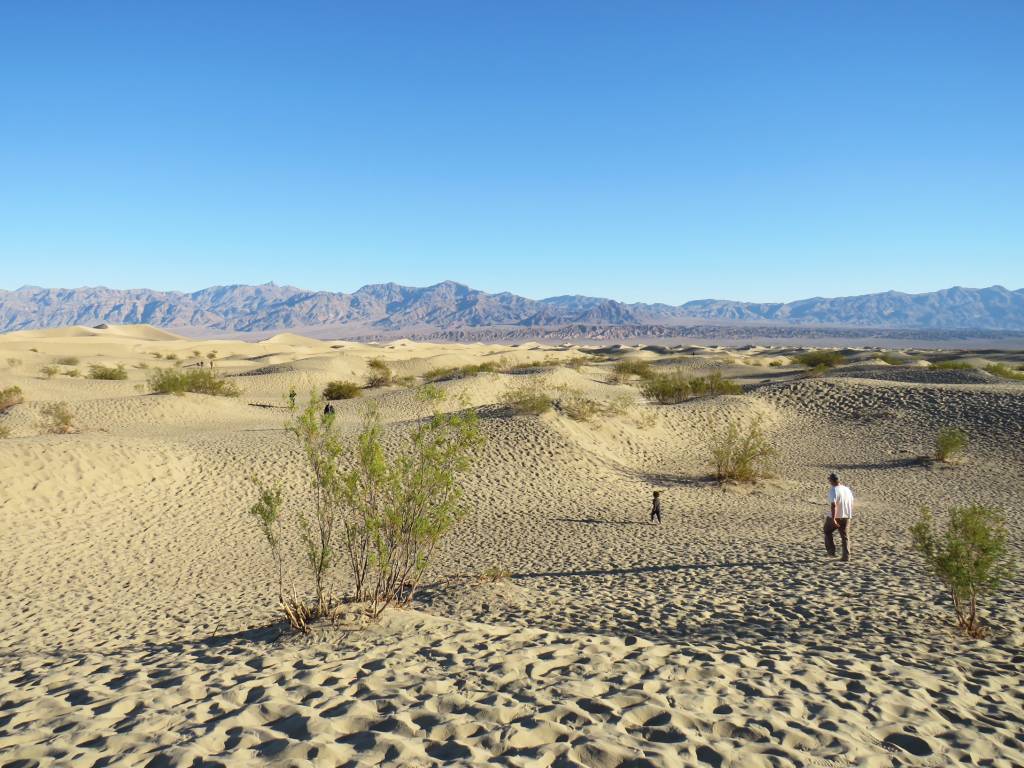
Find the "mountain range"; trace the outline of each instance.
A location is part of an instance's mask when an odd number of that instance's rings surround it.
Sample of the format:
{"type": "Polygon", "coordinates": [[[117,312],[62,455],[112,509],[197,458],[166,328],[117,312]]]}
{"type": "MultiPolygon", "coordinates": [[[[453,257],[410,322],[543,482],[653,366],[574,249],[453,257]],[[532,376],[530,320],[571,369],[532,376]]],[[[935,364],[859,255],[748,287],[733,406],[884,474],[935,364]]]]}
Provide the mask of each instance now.
{"type": "Polygon", "coordinates": [[[957,287],[921,294],[890,292],[838,298],[813,298],[783,303],[757,303],[720,300],[696,300],[677,305],[618,302],[612,299],[567,295],[535,300],[505,292],[489,294],[450,280],[419,289],[391,283],[367,285],[352,293],[313,291],[275,284],[215,286],[190,293],[144,289],[119,290],[102,287],[55,289],[26,286],[13,291],[0,290],[0,332],[57,326],[144,323],[162,327],[236,333],[325,328],[353,334],[450,332],[460,329],[503,328],[525,333],[567,326],[586,328],[670,328],[689,323],[748,324],[937,330],[1024,331],[1024,289],[1009,290],[999,285],[980,289],[957,287]]]}

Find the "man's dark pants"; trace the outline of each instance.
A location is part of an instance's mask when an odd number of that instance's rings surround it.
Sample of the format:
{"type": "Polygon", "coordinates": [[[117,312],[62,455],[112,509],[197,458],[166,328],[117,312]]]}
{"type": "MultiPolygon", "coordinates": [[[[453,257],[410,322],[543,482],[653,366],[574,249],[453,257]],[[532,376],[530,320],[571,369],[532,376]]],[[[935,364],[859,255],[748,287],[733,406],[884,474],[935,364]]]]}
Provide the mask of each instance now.
{"type": "Polygon", "coordinates": [[[836,555],[836,548],[834,538],[834,533],[838,530],[840,535],[842,547],[842,560],[848,560],[850,553],[849,538],[850,518],[839,518],[837,526],[831,517],[826,517],[824,528],[824,538],[826,551],[831,556],[836,555]]]}

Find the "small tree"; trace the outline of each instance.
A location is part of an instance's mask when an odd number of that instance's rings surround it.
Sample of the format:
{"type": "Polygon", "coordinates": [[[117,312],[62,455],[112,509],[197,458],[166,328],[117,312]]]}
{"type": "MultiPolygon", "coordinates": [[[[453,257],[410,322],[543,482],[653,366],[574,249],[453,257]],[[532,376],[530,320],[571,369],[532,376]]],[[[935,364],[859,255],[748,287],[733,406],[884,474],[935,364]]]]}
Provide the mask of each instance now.
{"type": "Polygon", "coordinates": [[[721,481],[728,479],[749,482],[765,476],[767,463],[777,452],[763,431],[761,418],[756,416],[748,422],[730,421],[725,430],[711,437],[710,452],[715,470],[716,478],[721,481]]]}
{"type": "Polygon", "coordinates": [[[927,567],[944,585],[951,597],[959,628],[971,637],[976,638],[985,635],[978,613],[978,598],[995,593],[1012,574],[1015,565],[1007,546],[1006,518],[1002,510],[976,505],[951,510],[945,531],[938,531],[931,510],[922,509],[920,517],[911,530],[913,547],[923,558],[927,567]]]}
{"type": "Polygon", "coordinates": [[[297,414],[287,428],[297,437],[307,468],[309,487],[313,501],[299,517],[300,534],[306,557],[313,578],[318,615],[329,615],[334,601],[327,588],[327,579],[330,571],[337,563],[337,554],[333,541],[341,516],[342,481],[338,466],[342,445],[333,428],[334,414],[323,415],[323,402],[314,396],[303,411],[297,414]]]}
{"type": "Polygon", "coordinates": [[[411,602],[428,567],[437,545],[463,515],[461,504],[462,488],[458,478],[470,465],[472,452],[482,441],[476,413],[471,410],[434,416],[415,430],[403,448],[385,453],[382,445],[379,418],[376,409],[370,409],[359,437],[355,468],[345,476],[345,500],[356,515],[346,518],[345,542],[355,582],[356,600],[366,600],[371,616],[376,617],[389,605],[411,602]]]}
{"type": "Polygon", "coordinates": [[[936,444],[935,456],[937,461],[942,462],[947,462],[953,459],[966,448],[968,441],[968,436],[963,429],[947,427],[940,430],[936,438],[936,444]]]}

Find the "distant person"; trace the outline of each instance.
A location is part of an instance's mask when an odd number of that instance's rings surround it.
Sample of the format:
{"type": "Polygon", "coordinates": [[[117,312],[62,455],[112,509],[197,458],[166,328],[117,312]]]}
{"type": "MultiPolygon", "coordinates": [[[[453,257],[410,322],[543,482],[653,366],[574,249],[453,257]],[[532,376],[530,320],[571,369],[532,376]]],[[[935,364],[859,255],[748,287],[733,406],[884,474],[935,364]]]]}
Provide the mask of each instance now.
{"type": "Polygon", "coordinates": [[[661,525],[661,517],[660,491],[655,490],[653,493],[653,501],[650,516],[652,524],[657,518],[657,523],[661,525]]]}
{"type": "Polygon", "coordinates": [[[289,391],[288,396],[290,407],[294,407],[296,399],[296,392],[293,386],[289,391]]]}
{"type": "Polygon", "coordinates": [[[836,553],[834,534],[838,529],[842,545],[842,562],[848,562],[850,558],[850,531],[854,501],[853,493],[848,486],[841,484],[837,475],[833,473],[827,477],[831,487],[828,494],[829,510],[826,514],[824,529],[824,535],[825,547],[828,555],[834,557],[836,553]]]}

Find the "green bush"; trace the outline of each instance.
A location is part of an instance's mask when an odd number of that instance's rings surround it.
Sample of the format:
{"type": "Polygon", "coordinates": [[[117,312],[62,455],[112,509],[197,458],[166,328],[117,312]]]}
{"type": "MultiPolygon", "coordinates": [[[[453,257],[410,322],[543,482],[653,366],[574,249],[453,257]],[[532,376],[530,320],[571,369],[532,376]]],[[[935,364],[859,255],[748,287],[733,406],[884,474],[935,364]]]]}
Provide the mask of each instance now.
{"type": "Polygon", "coordinates": [[[543,385],[538,382],[530,381],[506,390],[501,396],[499,402],[511,409],[513,413],[523,415],[539,415],[553,408],[554,402],[552,398],[544,389],[543,385]]]}
{"type": "Polygon", "coordinates": [[[19,386],[13,386],[0,390],[0,414],[14,406],[23,403],[24,399],[22,391],[19,386]]]}
{"type": "Polygon", "coordinates": [[[628,360],[620,360],[613,365],[613,380],[621,382],[629,379],[635,377],[642,379],[647,379],[653,376],[654,372],[650,362],[643,360],[639,360],[632,359],[628,360]]]}
{"type": "Polygon", "coordinates": [[[352,399],[358,397],[361,393],[361,389],[359,385],[352,382],[344,381],[332,381],[327,384],[323,390],[322,395],[325,400],[339,400],[352,399]]]}
{"type": "Polygon", "coordinates": [[[939,360],[931,362],[931,367],[940,370],[970,370],[974,367],[965,361],[957,360],[939,360]]]}
{"type": "Polygon", "coordinates": [[[66,434],[74,431],[73,420],[73,415],[65,402],[52,402],[43,406],[41,410],[44,426],[48,432],[59,434],[66,434]]]}
{"type": "Polygon", "coordinates": [[[922,509],[919,519],[911,529],[913,548],[923,558],[928,569],[944,586],[950,595],[959,628],[971,637],[977,638],[985,634],[978,613],[979,598],[996,593],[1012,575],[1015,564],[1007,543],[1007,523],[1003,510],[977,505],[950,510],[947,526],[940,532],[929,509],[922,509]]]}
{"type": "Polygon", "coordinates": [[[605,411],[600,403],[588,397],[578,390],[563,387],[559,392],[557,403],[558,410],[574,420],[581,421],[588,421],[605,411]]]}
{"type": "Polygon", "coordinates": [[[369,411],[347,465],[354,467],[345,474],[339,469],[345,451],[333,428],[333,419],[322,417],[323,402],[314,398],[289,426],[304,458],[309,491],[296,497],[296,525],[282,525],[287,500],[281,485],[268,486],[256,480],[260,496],[250,510],[268,544],[277,569],[279,603],[293,628],[305,632],[314,618],[332,618],[338,602],[330,584],[337,565],[346,560],[353,584],[353,599],[374,619],[389,605],[409,603],[415,595],[439,542],[463,516],[461,477],[470,467],[473,451],[482,441],[475,412],[439,415],[420,426],[399,446],[384,448],[380,422],[375,410],[369,411]],[[295,569],[286,567],[284,560],[291,552],[299,556],[310,574],[315,604],[296,596],[293,588],[286,597],[284,574],[295,569]],[[298,546],[286,546],[283,538],[288,534],[298,537],[298,546]]]}
{"type": "Polygon", "coordinates": [[[642,384],[641,391],[645,396],[662,404],[674,404],[682,402],[693,397],[728,394],[738,394],[742,392],[741,386],[725,379],[717,371],[703,377],[688,377],[680,368],[667,372],[653,375],[642,384]]]}
{"type": "Polygon", "coordinates": [[[89,366],[89,371],[88,378],[100,380],[127,380],[127,372],[124,364],[119,364],[115,367],[111,367],[95,364],[89,366]]]}
{"type": "Polygon", "coordinates": [[[1004,379],[1024,381],[1024,372],[1015,370],[1004,364],[993,364],[985,366],[984,370],[989,373],[1004,379]]]}
{"type": "Polygon", "coordinates": [[[416,398],[424,402],[433,403],[439,402],[445,399],[446,395],[445,391],[434,384],[428,383],[421,386],[416,393],[416,398]]]}
{"type": "Polygon", "coordinates": [[[174,368],[154,369],[147,380],[151,392],[161,394],[174,394],[181,395],[187,392],[201,394],[217,396],[234,397],[240,394],[238,386],[233,382],[220,378],[212,371],[208,369],[195,369],[183,370],[174,368]]]}
{"type": "Polygon", "coordinates": [[[55,364],[65,366],[77,366],[80,362],[79,358],[71,356],[67,357],[61,357],[56,359],[55,364]]]}
{"type": "Polygon", "coordinates": [[[936,438],[936,447],[935,456],[937,461],[942,462],[947,462],[951,460],[965,449],[968,443],[968,436],[962,429],[948,427],[940,430],[936,438]]]}
{"type": "Polygon", "coordinates": [[[372,388],[389,386],[391,384],[393,376],[392,372],[386,362],[378,358],[368,361],[369,373],[367,381],[367,386],[372,388]]]}
{"type": "Polygon", "coordinates": [[[799,364],[811,368],[817,368],[820,366],[827,368],[831,368],[843,363],[845,359],[841,352],[829,350],[813,350],[798,355],[793,359],[799,364]]]}
{"type": "Polygon", "coordinates": [[[40,368],[40,373],[44,375],[48,379],[53,377],[60,373],[60,369],[54,365],[47,365],[40,368]]]}
{"type": "Polygon", "coordinates": [[[769,441],[763,430],[760,417],[755,417],[745,423],[740,421],[730,421],[725,430],[711,436],[709,450],[718,481],[731,480],[750,482],[765,476],[767,463],[775,456],[776,450],[769,441]]]}
{"type": "Polygon", "coordinates": [[[434,382],[465,378],[475,376],[484,373],[495,373],[502,370],[502,366],[494,362],[485,362],[485,363],[455,367],[445,367],[432,369],[426,372],[423,377],[425,382],[434,382]]]}

